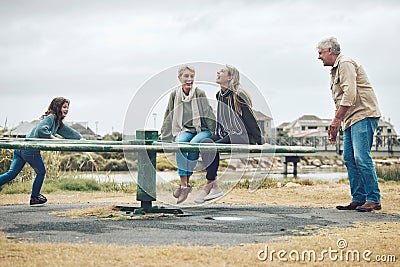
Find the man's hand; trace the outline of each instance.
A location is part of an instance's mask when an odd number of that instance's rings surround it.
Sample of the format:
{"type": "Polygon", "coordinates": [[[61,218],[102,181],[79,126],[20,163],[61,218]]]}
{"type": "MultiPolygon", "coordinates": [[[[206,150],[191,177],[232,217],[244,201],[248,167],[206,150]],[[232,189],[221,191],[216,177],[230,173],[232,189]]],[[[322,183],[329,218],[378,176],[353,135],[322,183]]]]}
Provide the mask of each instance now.
{"type": "Polygon", "coordinates": [[[328,128],[328,140],[330,144],[335,144],[336,142],[337,135],[341,124],[341,122],[344,117],[344,116],[349,108],[348,106],[339,106],[338,110],[336,112],[335,116],[330,125],[328,128]]]}
{"type": "Polygon", "coordinates": [[[328,140],[330,144],[335,144],[336,142],[337,135],[340,127],[341,121],[335,117],[332,121],[329,127],[328,128],[328,140]]]}

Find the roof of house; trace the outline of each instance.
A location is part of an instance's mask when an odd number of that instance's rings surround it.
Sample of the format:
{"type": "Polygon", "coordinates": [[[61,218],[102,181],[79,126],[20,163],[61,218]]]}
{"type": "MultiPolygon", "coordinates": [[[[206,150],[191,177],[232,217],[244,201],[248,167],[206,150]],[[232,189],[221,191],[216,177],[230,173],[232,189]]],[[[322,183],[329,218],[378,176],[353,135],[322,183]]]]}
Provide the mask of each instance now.
{"type": "Polygon", "coordinates": [[[322,119],[314,115],[304,115],[294,121],[293,125],[297,123],[301,125],[312,125],[316,126],[317,125],[322,126],[327,125],[332,121],[329,119],[322,119]]]}
{"type": "Polygon", "coordinates": [[[282,123],[275,128],[284,128],[288,126],[288,125],[292,123],[290,122],[284,122],[282,123]]]}
{"type": "MultiPolygon", "coordinates": [[[[33,128],[39,124],[40,120],[34,120],[30,122],[24,121],[23,121],[17,126],[9,131],[5,132],[3,136],[25,136],[29,134],[33,128]]],[[[88,123],[86,122],[63,122],[67,125],[79,132],[82,136],[86,137],[95,136],[95,133],[88,127],[88,123]]]]}
{"type": "Polygon", "coordinates": [[[9,131],[5,132],[4,135],[9,136],[24,136],[28,135],[31,131],[39,122],[39,120],[35,120],[30,122],[24,121],[23,121],[17,126],[9,131]]]}
{"type": "Polygon", "coordinates": [[[85,126],[79,123],[73,123],[69,125],[67,126],[69,126],[77,131],[82,135],[84,136],[88,136],[89,134],[89,136],[93,135],[94,137],[95,133],[88,127],[83,127],[85,126]]]}
{"type": "Polygon", "coordinates": [[[260,111],[254,110],[253,109],[255,116],[256,120],[272,120],[272,118],[266,115],[260,111]]]}
{"type": "Polygon", "coordinates": [[[295,133],[292,134],[291,137],[301,137],[314,136],[318,133],[320,133],[320,131],[318,130],[309,130],[307,131],[303,131],[295,133]]]}

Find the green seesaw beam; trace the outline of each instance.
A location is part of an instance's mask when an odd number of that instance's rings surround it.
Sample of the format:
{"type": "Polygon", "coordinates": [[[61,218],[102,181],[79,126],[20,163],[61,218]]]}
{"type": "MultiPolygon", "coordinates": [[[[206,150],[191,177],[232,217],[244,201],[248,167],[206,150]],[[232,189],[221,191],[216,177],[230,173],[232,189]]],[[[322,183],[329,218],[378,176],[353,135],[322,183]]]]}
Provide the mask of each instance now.
{"type": "Polygon", "coordinates": [[[90,140],[77,140],[55,139],[10,138],[0,138],[0,148],[9,149],[34,150],[57,151],[93,152],[134,152],[147,151],[168,153],[181,151],[186,152],[212,152],[235,153],[275,153],[291,154],[316,153],[315,147],[297,146],[276,146],[267,144],[261,145],[231,144],[225,144],[203,143],[198,144],[184,143],[135,140],[129,141],[112,141],[90,140]]]}

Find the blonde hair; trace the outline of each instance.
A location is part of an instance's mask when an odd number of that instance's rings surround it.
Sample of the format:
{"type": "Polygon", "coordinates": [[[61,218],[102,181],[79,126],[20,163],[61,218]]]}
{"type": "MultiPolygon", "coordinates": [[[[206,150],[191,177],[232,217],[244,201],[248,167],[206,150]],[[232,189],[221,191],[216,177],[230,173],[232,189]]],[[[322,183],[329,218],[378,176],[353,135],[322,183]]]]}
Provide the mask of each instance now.
{"type": "Polygon", "coordinates": [[[184,65],[180,67],[178,71],[178,77],[180,77],[184,74],[183,73],[186,69],[194,73],[195,73],[195,69],[191,66],[188,65],[184,65]]]}
{"type": "Polygon", "coordinates": [[[252,107],[252,103],[250,95],[241,87],[240,80],[240,76],[239,71],[234,67],[229,65],[225,65],[228,71],[228,75],[232,78],[228,83],[228,87],[233,93],[234,106],[234,110],[240,115],[242,115],[242,110],[240,105],[242,104],[247,105],[250,109],[250,111],[252,107]]]}

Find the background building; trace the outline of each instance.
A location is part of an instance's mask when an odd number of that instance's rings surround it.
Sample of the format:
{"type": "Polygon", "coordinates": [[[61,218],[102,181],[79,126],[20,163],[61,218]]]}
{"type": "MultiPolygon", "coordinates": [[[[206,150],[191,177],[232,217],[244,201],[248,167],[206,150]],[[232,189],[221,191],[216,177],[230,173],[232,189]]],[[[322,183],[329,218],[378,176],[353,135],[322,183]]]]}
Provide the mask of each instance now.
{"type": "MultiPolygon", "coordinates": [[[[285,122],[280,124],[276,129],[277,133],[282,135],[285,134],[289,137],[304,137],[323,136],[327,136],[328,128],[332,120],[333,119],[322,119],[314,115],[303,115],[295,120],[291,122],[285,122]]],[[[375,135],[379,134],[383,136],[390,135],[398,136],[393,126],[390,122],[390,118],[387,122],[384,117],[381,117],[375,135]]]]}
{"type": "MultiPolygon", "coordinates": [[[[40,120],[34,120],[30,122],[24,121],[22,122],[17,126],[16,127],[4,132],[3,135],[4,137],[23,138],[30,133],[33,128],[39,124],[40,120]]],[[[99,136],[98,136],[92,131],[88,125],[88,122],[64,122],[64,123],[77,131],[86,139],[98,139],[101,137],[99,136]]]]}
{"type": "Polygon", "coordinates": [[[264,140],[268,140],[270,138],[274,138],[275,136],[274,128],[273,127],[272,122],[273,124],[273,119],[259,111],[254,110],[255,116],[256,119],[261,131],[264,140]]]}

